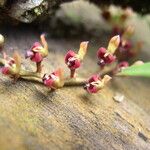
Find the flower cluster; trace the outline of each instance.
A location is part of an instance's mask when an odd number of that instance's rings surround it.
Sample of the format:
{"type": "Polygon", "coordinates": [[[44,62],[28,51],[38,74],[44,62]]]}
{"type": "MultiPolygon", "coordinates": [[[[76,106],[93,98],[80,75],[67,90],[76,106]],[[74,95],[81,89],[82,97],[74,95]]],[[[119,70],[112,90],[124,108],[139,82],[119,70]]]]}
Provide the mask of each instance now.
{"type": "MultiPolygon", "coordinates": [[[[1,69],[1,71],[4,75],[8,75],[16,81],[19,77],[20,78],[41,82],[47,87],[52,90],[55,90],[62,87],[66,85],[83,85],[84,83],[84,89],[89,93],[96,93],[105,87],[106,84],[113,78],[106,74],[105,73],[103,77],[101,77],[101,73],[92,75],[88,80],[76,77],[75,72],[81,65],[86,54],[88,45],[88,41],[81,42],[80,45],[79,49],[77,53],[72,50],[70,50],[66,53],[65,58],[65,63],[70,70],[70,77],[64,77],[64,72],[62,68],[57,69],[50,74],[46,74],[42,75],[42,69],[41,64],[44,59],[48,56],[48,45],[44,35],[41,35],[40,38],[41,39],[41,43],[37,42],[35,42],[31,48],[26,52],[25,58],[30,58],[30,60],[36,63],[36,72],[31,72],[26,70],[21,64],[21,58],[20,56],[16,51],[13,55],[13,57],[8,57],[4,52],[4,58],[0,60],[0,62],[4,65],[1,69]]],[[[120,42],[122,45],[124,41],[123,37],[121,40],[119,35],[115,35],[117,36],[112,37],[109,42],[107,48],[102,47],[97,51],[98,63],[103,70],[106,65],[107,65],[107,67],[117,60],[115,54],[117,49],[120,45],[120,42]]],[[[124,61],[117,64],[115,69],[111,70],[115,74],[119,72],[123,69],[129,66],[128,62],[124,61]]]]}
{"type": "Polygon", "coordinates": [[[127,20],[133,16],[134,16],[134,12],[133,12],[132,8],[128,7],[124,9],[120,7],[117,7],[112,5],[110,6],[106,9],[103,10],[101,16],[102,14],[102,18],[109,23],[112,27],[112,36],[117,35],[117,34],[121,36],[124,31],[125,25],[127,20]]]}
{"type": "MultiPolygon", "coordinates": [[[[132,9],[128,7],[123,9],[124,8],[118,7],[116,7],[112,5],[111,4],[108,8],[103,10],[102,12],[102,16],[107,23],[112,27],[112,36],[116,35],[120,35],[120,39],[121,38],[119,46],[116,52],[115,52],[118,61],[124,61],[136,56],[139,52],[142,46],[142,42],[140,41],[134,44],[133,43],[131,39],[132,36],[134,32],[134,27],[128,24],[127,20],[135,15],[132,9]]],[[[103,62],[100,64],[103,65],[103,62]]]]}
{"type": "Polygon", "coordinates": [[[45,39],[45,35],[43,33],[40,38],[41,38],[41,43],[37,42],[35,42],[31,48],[26,52],[25,57],[26,58],[30,58],[31,60],[32,61],[36,63],[37,65],[37,71],[35,72],[41,72],[41,62],[44,60],[42,59],[48,56],[48,45],[45,39]]]}

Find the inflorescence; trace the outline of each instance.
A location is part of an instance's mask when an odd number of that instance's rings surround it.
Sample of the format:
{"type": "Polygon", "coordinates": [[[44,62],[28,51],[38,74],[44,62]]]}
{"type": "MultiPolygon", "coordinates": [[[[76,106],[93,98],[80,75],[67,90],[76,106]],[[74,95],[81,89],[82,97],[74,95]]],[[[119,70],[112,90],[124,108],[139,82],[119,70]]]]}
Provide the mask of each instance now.
{"type": "MultiPolygon", "coordinates": [[[[81,42],[78,52],[72,51],[74,50],[69,50],[66,54],[64,59],[65,63],[69,69],[70,71],[70,77],[65,78],[64,74],[64,70],[61,68],[56,69],[55,71],[49,74],[45,74],[42,76],[43,67],[42,63],[44,60],[48,55],[48,44],[45,38],[45,36],[43,33],[40,37],[41,42],[35,42],[32,47],[28,50],[26,52],[25,56],[26,60],[28,58],[36,64],[36,69],[34,72],[26,70],[22,65],[21,62],[21,58],[18,52],[14,52],[13,56],[11,57],[3,53],[3,58],[0,59],[0,63],[4,66],[1,69],[2,74],[6,75],[13,79],[14,83],[15,82],[20,78],[31,81],[34,81],[39,82],[43,84],[52,90],[55,90],[64,86],[81,85],[83,86],[85,90],[89,93],[96,93],[105,87],[105,86],[112,78],[113,77],[107,74],[111,72],[111,75],[117,74],[119,72],[123,69],[129,66],[128,62],[126,61],[118,62],[119,58],[117,58],[116,52],[123,47],[125,50],[128,49],[128,43],[125,39],[128,32],[129,35],[132,31],[132,27],[128,28],[124,34],[123,33],[124,36],[117,35],[112,37],[109,42],[107,48],[103,47],[99,48],[97,52],[98,63],[97,63],[99,66],[101,71],[97,74],[92,75],[92,76],[88,78],[90,79],[80,78],[76,76],[76,71],[82,64],[82,63],[87,51],[89,42],[87,41],[81,42]],[[116,65],[111,65],[114,64],[116,65]],[[105,69],[108,68],[110,69],[105,69]]],[[[2,35],[0,35],[0,45],[1,49],[3,47],[4,39],[2,35]]]]}

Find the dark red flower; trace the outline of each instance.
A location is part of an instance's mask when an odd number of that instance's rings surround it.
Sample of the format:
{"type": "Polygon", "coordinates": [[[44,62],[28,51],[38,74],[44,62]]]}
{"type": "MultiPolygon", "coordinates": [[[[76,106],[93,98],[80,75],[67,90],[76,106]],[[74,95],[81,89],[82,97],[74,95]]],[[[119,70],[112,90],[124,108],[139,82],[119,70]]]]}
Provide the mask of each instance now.
{"type": "Polygon", "coordinates": [[[88,80],[85,86],[84,87],[85,90],[87,90],[87,92],[92,93],[96,93],[103,88],[106,84],[111,78],[111,77],[107,75],[106,74],[102,80],[101,77],[98,75],[92,75],[88,80]]]}
{"type": "Polygon", "coordinates": [[[97,57],[100,59],[104,58],[104,54],[105,55],[107,51],[106,48],[102,47],[98,49],[100,50],[97,51],[97,57]]]}
{"type": "Polygon", "coordinates": [[[21,67],[21,60],[20,55],[16,52],[14,52],[13,57],[8,57],[4,52],[4,58],[5,62],[3,67],[1,68],[1,72],[5,75],[15,75],[19,74],[21,67]]]}
{"type": "Polygon", "coordinates": [[[107,49],[103,47],[99,48],[98,53],[97,51],[97,56],[99,60],[98,63],[98,65],[100,65],[102,69],[105,65],[107,65],[112,63],[116,60],[116,56],[114,54],[120,43],[120,36],[118,35],[113,37],[112,37],[109,42],[107,49]]]}
{"type": "Polygon", "coordinates": [[[45,35],[41,35],[41,43],[37,42],[35,42],[31,48],[29,48],[31,49],[27,51],[25,55],[25,58],[29,58],[34,62],[38,63],[42,61],[44,57],[45,58],[48,54],[48,45],[45,39],[45,35]]]}
{"type": "Polygon", "coordinates": [[[70,50],[69,50],[66,55],[65,58],[65,62],[70,69],[73,70],[74,70],[80,67],[81,63],[81,62],[78,56],[74,51],[70,50]]]}
{"type": "Polygon", "coordinates": [[[4,75],[6,75],[10,74],[9,67],[3,67],[2,66],[1,71],[4,75]]]}
{"type": "Polygon", "coordinates": [[[97,54],[98,60],[99,58],[98,65],[101,65],[99,66],[103,67],[108,64],[110,64],[116,60],[116,58],[113,54],[106,52],[108,51],[104,48],[102,47],[98,50],[97,54]]]}
{"type": "Polygon", "coordinates": [[[98,89],[99,90],[96,85],[93,84],[95,84],[101,79],[98,75],[94,75],[90,77],[87,82],[85,86],[84,85],[84,89],[85,89],[90,93],[97,93],[98,89]]]}
{"type": "Polygon", "coordinates": [[[59,69],[49,75],[45,74],[42,79],[44,84],[45,85],[50,88],[52,89],[56,89],[63,86],[64,83],[63,78],[63,73],[61,69],[59,69]]]}

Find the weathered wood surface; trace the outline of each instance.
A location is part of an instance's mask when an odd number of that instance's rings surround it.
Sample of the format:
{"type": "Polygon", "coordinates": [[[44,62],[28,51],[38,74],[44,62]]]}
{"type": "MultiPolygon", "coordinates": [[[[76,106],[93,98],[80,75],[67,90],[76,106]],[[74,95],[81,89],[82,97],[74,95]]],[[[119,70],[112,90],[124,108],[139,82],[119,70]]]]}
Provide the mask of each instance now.
{"type": "MultiPolygon", "coordinates": [[[[42,85],[25,81],[19,81],[15,84],[12,84],[10,79],[1,75],[0,76],[0,150],[55,150],[60,149],[65,150],[69,149],[112,150],[114,149],[119,150],[150,150],[150,90],[150,83],[149,79],[139,78],[114,78],[110,84],[103,90],[99,94],[89,95],[80,87],[66,87],[50,93],[47,88],[42,85]],[[125,100],[121,103],[114,102],[113,97],[116,92],[120,92],[125,95],[125,100]]],[[[43,62],[47,69],[43,72],[51,72],[57,67],[65,67],[63,58],[63,54],[69,49],[78,49],[79,42],[64,40],[57,40],[49,39],[50,51],[49,57],[43,62]]],[[[23,53],[33,42],[38,40],[38,34],[32,30],[12,29],[9,32],[8,28],[3,32],[6,37],[6,43],[5,48],[7,52],[12,53],[12,47],[16,50],[18,50],[23,53]]],[[[96,60],[92,59],[95,51],[91,51],[96,47],[90,46],[88,54],[83,65],[84,69],[79,71],[82,76],[88,76],[96,71],[96,60]],[[93,55],[90,57],[90,52],[93,55]]],[[[27,60],[22,62],[29,69],[34,69],[34,64],[27,60]]],[[[150,58],[147,54],[146,58],[150,58]]]]}

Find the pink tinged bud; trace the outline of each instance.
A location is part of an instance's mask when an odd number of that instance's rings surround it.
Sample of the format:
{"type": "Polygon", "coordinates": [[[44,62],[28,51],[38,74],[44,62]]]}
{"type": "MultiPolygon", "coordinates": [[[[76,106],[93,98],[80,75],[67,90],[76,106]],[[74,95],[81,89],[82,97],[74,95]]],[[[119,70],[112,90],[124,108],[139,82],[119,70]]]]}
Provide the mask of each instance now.
{"type": "Polygon", "coordinates": [[[33,57],[34,54],[35,53],[29,50],[27,52],[26,50],[25,58],[29,58],[33,57]]]}
{"type": "Polygon", "coordinates": [[[119,63],[118,66],[118,67],[122,69],[128,67],[129,65],[130,64],[126,61],[123,61],[119,63]]]}
{"type": "Polygon", "coordinates": [[[5,67],[1,68],[1,70],[2,74],[7,75],[10,73],[9,68],[10,67],[5,67]]]}
{"type": "Polygon", "coordinates": [[[97,57],[100,59],[104,58],[104,54],[105,55],[107,50],[105,49],[107,48],[102,47],[98,49],[100,50],[97,51],[97,57]]]}
{"type": "Polygon", "coordinates": [[[95,75],[91,76],[88,80],[89,83],[97,81],[101,79],[99,76],[100,75],[95,75]]]}
{"type": "Polygon", "coordinates": [[[114,55],[110,54],[109,54],[104,58],[104,62],[107,64],[109,64],[115,61],[116,59],[116,57],[114,55]]]}
{"type": "Polygon", "coordinates": [[[30,50],[37,49],[35,48],[39,49],[37,48],[42,46],[41,45],[39,42],[35,42],[32,46],[30,50]]]}
{"type": "Polygon", "coordinates": [[[69,51],[68,52],[65,57],[65,62],[70,69],[73,70],[79,68],[81,64],[80,59],[76,57],[78,55],[74,53],[75,52],[71,50],[69,51]]]}
{"type": "Polygon", "coordinates": [[[31,58],[32,61],[37,63],[42,61],[43,59],[42,55],[39,53],[38,52],[34,53],[34,54],[31,58]]]}
{"type": "Polygon", "coordinates": [[[65,63],[67,63],[69,58],[72,57],[74,57],[76,55],[74,51],[70,50],[69,50],[65,56],[65,63]]]}

